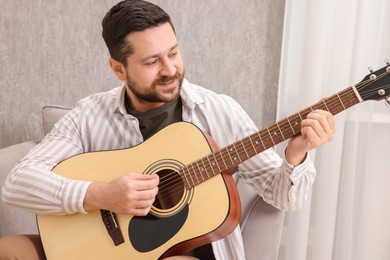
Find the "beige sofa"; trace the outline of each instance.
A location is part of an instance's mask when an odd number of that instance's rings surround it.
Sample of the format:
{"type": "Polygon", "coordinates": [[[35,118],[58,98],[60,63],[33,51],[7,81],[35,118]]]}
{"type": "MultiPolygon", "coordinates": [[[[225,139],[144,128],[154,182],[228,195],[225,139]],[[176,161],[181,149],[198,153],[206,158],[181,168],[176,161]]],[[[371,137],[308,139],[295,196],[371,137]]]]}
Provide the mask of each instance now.
{"type": "MultiPolygon", "coordinates": [[[[237,184],[240,194],[242,211],[241,224],[246,254],[248,260],[273,260],[277,259],[283,223],[284,213],[267,204],[255,194],[251,187],[239,180],[237,184]]],[[[0,201],[0,237],[12,234],[17,234],[38,233],[36,222],[35,215],[5,204],[0,201]]],[[[36,141],[30,141],[10,146],[0,150],[0,185],[2,186],[6,177],[13,167],[30,149],[40,141],[36,141]]],[[[69,109],[56,106],[45,106],[42,111],[43,134],[47,133],[58,119],[66,113],[69,109]]]]}

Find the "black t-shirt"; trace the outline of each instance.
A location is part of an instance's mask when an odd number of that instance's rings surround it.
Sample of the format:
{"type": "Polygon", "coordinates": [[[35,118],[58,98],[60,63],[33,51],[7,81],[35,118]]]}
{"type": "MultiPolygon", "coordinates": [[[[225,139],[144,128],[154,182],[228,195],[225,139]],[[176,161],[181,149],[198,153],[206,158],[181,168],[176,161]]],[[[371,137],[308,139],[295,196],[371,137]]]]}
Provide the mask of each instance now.
{"type": "MultiPolygon", "coordinates": [[[[143,136],[144,140],[146,140],[157,132],[170,124],[183,121],[182,118],[182,103],[180,98],[172,102],[167,103],[159,107],[146,112],[136,112],[131,110],[126,98],[126,108],[128,113],[132,115],[138,119],[139,123],[140,130],[143,136]]],[[[187,255],[193,256],[203,260],[214,260],[215,258],[213,253],[211,244],[208,244],[190,251],[187,255]]]]}
{"type": "Polygon", "coordinates": [[[182,104],[180,98],[172,102],[167,103],[157,108],[144,112],[136,112],[130,109],[126,103],[127,112],[137,118],[139,122],[139,127],[142,134],[145,140],[146,140],[153,135],[165,127],[173,123],[182,121],[182,104]]]}

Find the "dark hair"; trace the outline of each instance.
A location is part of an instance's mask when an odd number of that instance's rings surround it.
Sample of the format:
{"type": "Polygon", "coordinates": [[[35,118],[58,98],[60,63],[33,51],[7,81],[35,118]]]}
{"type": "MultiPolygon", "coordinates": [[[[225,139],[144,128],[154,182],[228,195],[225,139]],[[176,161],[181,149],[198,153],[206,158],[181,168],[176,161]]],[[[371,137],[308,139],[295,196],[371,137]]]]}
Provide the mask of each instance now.
{"type": "Polygon", "coordinates": [[[124,0],[112,7],[106,14],[102,21],[102,25],[103,29],[102,34],[104,40],[108,48],[110,54],[112,58],[122,63],[126,66],[127,64],[127,57],[133,53],[133,48],[126,40],[127,35],[133,32],[143,31],[150,28],[156,27],[167,22],[169,23],[174,31],[174,27],[168,14],[157,5],[141,0],[124,0]]]}

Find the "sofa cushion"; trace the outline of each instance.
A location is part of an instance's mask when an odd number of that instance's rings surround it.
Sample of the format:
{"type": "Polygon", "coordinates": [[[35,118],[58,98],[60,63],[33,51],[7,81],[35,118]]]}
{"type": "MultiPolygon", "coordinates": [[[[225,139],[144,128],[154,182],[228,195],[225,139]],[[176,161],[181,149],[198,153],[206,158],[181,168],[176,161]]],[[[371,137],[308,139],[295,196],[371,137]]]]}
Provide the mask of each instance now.
{"type": "Polygon", "coordinates": [[[55,105],[47,105],[42,108],[42,123],[43,131],[44,135],[45,135],[51,131],[57,121],[72,109],[68,107],[59,106],[55,105]]]}
{"type": "MultiPolygon", "coordinates": [[[[12,234],[34,234],[38,232],[35,218],[35,215],[18,208],[5,204],[0,199],[0,237],[12,234]]],[[[10,146],[2,149],[0,149],[0,187],[2,187],[6,178],[12,169],[28,152],[32,148],[40,141],[38,140],[34,141],[29,141],[10,146]]],[[[44,134],[45,135],[50,132],[56,122],[63,116],[71,110],[71,108],[53,105],[43,106],[42,113],[42,126],[44,134]]]]}
{"type": "MultiPolygon", "coordinates": [[[[0,237],[11,234],[15,234],[28,233],[30,234],[37,233],[37,227],[35,219],[35,215],[27,212],[18,208],[5,204],[0,199],[0,237]]],[[[0,185],[1,187],[9,173],[19,160],[33,147],[39,142],[37,141],[30,141],[14,145],[1,149],[0,150],[0,185]]]]}

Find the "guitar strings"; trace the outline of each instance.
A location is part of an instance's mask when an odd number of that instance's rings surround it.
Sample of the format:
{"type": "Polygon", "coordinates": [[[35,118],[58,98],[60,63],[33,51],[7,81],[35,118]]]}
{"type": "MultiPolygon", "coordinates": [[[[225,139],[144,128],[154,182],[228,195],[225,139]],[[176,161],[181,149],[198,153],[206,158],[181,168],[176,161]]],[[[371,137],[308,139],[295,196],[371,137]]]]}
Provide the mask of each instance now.
{"type": "MultiPolygon", "coordinates": [[[[246,152],[240,147],[236,147],[237,153],[242,156],[238,156],[241,157],[245,157],[243,158],[247,159],[253,156],[245,156],[246,152]]],[[[280,125],[283,127],[280,127],[282,132],[287,128],[290,128],[288,123],[286,121],[285,123],[280,125]]],[[[162,180],[161,184],[168,182],[172,179],[170,178],[164,178],[164,180],[162,180]]],[[[333,108],[335,104],[337,105],[335,106],[339,106],[339,105],[335,103],[329,103],[328,106],[329,107],[333,108]]],[[[190,169],[188,174],[184,172],[185,177],[189,175],[190,176],[194,174],[191,174],[191,171],[190,169]]],[[[194,178],[200,179],[197,174],[193,169],[192,173],[193,172],[195,173],[194,178]]],[[[225,151],[225,155],[222,154],[222,157],[226,157],[226,150],[223,151],[225,151]]],[[[245,138],[242,142],[242,143],[247,142],[245,138]]],[[[295,118],[299,118],[300,117],[296,115],[295,118]]],[[[204,158],[200,160],[197,161],[205,160],[204,159],[204,158]]],[[[259,151],[255,150],[256,153],[259,153],[257,152],[259,151]]],[[[201,175],[202,177],[203,180],[205,178],[201,175]]],[[[189,169],[188,165],[187,167],[184,167],[189,169]]],[[[169,174],[166,175],[169,177],[169,174]]],[[[271,139],[272,137],[268,138],[271,139]]],[[[163,187],[165,185],[162,185],[162,186],[163,187]]],[[[321,106],[323,105],[321,104],[320,104],[321,106]]],[[[212,166],[211,169],[213,169],[212,166]]]]}
{"type": "MultiPolygon", "coordinates": [[[[341,92],[328,99],[318,103],[307,109],[297,113],[267,128],[257,132],[263,143],[271,141],[273,144],[275,142],[271,135],[265,135],[265,138],[261,138],[261,134],[267,130],[269,132],[280,132],[282,136],[284,130],[291,130],[295,133],[294,129],[291,124],[291,122],[301,121],[301,113],[307,113],[314,109],[324,109],[329,111],[334,110],[344,110],[344,104],[339,102],[335,99],[331,99],[339,94],[342,97],[345,93],[341,92]]],[[[214,157],[212,161],[216,161],[216,165],[226,165],[226,161],[233,161],[228,149],[224,148],[220,150],[204,157],[182,168],[178,173],[185,178],[189,184],[188,177],[192,179],[193,184],[195,187],[194,179],[196,178],[199,185],[199,179],[206,180],[210,178],[209,176],[205,177],[194,169],[194,164],[196,164],[196,168],[200,169],[204,169],[207,174],[209,172],[208,168],[213,172],[212,176],[216,175],[213,167],[210,163],[210,155],[214,157]],[[218,153],[221,156],[214,156],[218,153]],[[198,166],[201,161],[202,166],[198,166]],[[202,165],[208,166],[210,167],[204,167],[202,165]],[[192,171],[190,170],[190,166],[192,167],[192,171]],[[205,159],[207,159],[205,164],[205,159]]],[[[169,192],[177,195],[181,194],[185,186],[183,182],[177,183],[178,178],[175,178],[176,172],[172,171],[161,178],[160,187],[164,192],[168,184],[170,188],[169,192]],[[176,184],[172,185],[171,180],[175,180],[176,184]]],[[[240,163],[241,162],[250,158],[253,156],[248,156],[248,150],[244,148],[248,146],[253,148],[255,155],[259,153],[254,146],[250,137],[248,137],[239,141],[242,145],[237,146],[238,142],[235,143],[227,147],[233,147],[239,158],[240,163]]],[[[356,89],[358,89],[361,96],[364,99],[368,97],[373,93],[382,88],[389,89],[390,85],[381,86],[367,91],[367,92],[362,91],[362,90],[376,81],[366,80],[356,85],[356,89]]],[[[378,76],[377,79],[384,77],[390,73],[386,72],[378,76]]],[[[161,196],[160,199],[166,199],[165,197],[161,196]]],[[[218,173],[221,173],[220,169],[218,169],[218,173]]],[[[233,162],[231,163],[234,165],[237,163],[233,162]]],[[[263,152],[266,148],[264,146],[263,152]]],[[[221,171],[227,170],[226,168],[221,171]]]]}
{"type": "MultiPolygon", "coordinates": [[[[182,188],[181,182],[176,188],[176,185],[171,185],[172,175],[173,174],[168,174],[166,176],[161,179],[161,183],[160,188],[166,188],[166,184],[167,184],[172,188],[174,188],[170,191],[178,189],[181,194],[182,188]]],[[[188,180],[188,176],[193,176],[198,179],[199,173],[197,173],[193,168],[192,172],[189,168],[189,166],[195,164],[193,163],[181,169],[184,171],[184,178],[185,176],[188,180]],[[188,169],[188,173],[185,172],[185,169],[188,169]]],[[[224,157],[228,157],[231,159],[227,150],[225,149],[221,149],[223,150],[217,151],[222,154],[220,159],[223,161],[228,159],[224,159],[224,157]],[[225,156],[224,154],[221,153],[225,153],[225,156]],[[226,156],[227,153],[228,156],[226,156]]],[[[289,124],[285,119],[283,124],[280,124],[280,128],[282,132],[287,129],[291,129],[290,125],[289,124]]],[[[244,147],[236,147],[237,153],[238,153],[242,156],[238,156],[241,158],[244,154],[244,147]]],[[[328,107],[332,108],[341,106],[339,104],[335,102],[332,102],[327,104],[328,107]]],[[[289,118],[292,118],[295,122],[296,118],[300,120],[300,115],[299,117],[298,113],[293,116],[289,118]]],[[[207,157],[207,156],[203,158],[197,161],[198,163],[199,165],[199,161],[205,160],[203,159],[207,157]]],[[[247,159],[253,156],[244,156],[247,159]]],[[[268,141],[272,139],[271,135],[270,137],[269,135],[268,141]]],[[[248,142],[245,138],[242,142],[248,142]]],[[[256,154],[259,152],[254,148],[256,154]]],[[[320,103],[319,105],[322,106],[326,106],[320,103]]],[[[199,175],[203,178],[204,180],[203,175],[199,175]]],[[[239,161],[243,161],[242,159],[239,161]]],[[[213,169],[212,167],[209,168],[213,169]]],[[[217,163],[220,164],[220,162],[217,163]]],[[[191,167],[194,168],[194,166],[191,167]]]]}
{"type": "MultiPolygon", "coordinates": [[[[158,198],[161,200],[167,199],[168,196],[174,195],[178,195],[183,193],[183,186],[181,182],[178,184],[176,180],[176,185],[172,185],[171,181],[173,177],[174,171],[162,177],[161,180],[160,189],[164,191],[167,183],[170,187],[170,194],[166,195],[167,196],[162,195],[158,198]]],[[[195,171],[194,168],[193,163],[182,169],[183,174],[188,180],[188,176],[194,176],[194,178],[201,179],[196,176],[204,176],[195,171]],[[189,171],[186,174],[186,168],[189,171]],[[192,166],[192,170],[191,171],[190,166],[192,166]]],[[[228,154],[229,154],[226,149],[221,150],[217,152],[221,154],[220,160],[225,161],[229,159],[226,159],[228,154]]],[[[238,148],[238,150],[236,146],[237,153],[241,153],[240,159],[244,153],[242,148],[244,148],[244,143],[246,142],[248,143],[247,139],[242,140],[243,146],[238,148]]],[[[338,106],[335,102],[328,104],[328,107],[334,107],[335,103],[338,106]]],[[[208,157],[207,156],[197,161],[198,163],[194,162],[198,165],[200,160],[201,161],[208,157]]],[[[244,156],[245,160],[253,156],[244,156]]],[[[259,153],[253,146],[255,154],[259,153]]],[[[295,115],[295,118],[300,119],[299,115],[295,115]]],[[[281,129],[285,129],[287,127],[281,127],[281,129]]],[[[214,172],[213,168],[210,166],[211,170],[214,172]]],[[[217,174],[213,173],[213,177],[217,174]]],[[[269,137],[270,140],[273,137],[269,137]]],[[[287,123],[284,125],[288,126],[287,123]]],[[[208,171],[207,168],[206,166],[206,171],[208,171]]],[[[240,160],[243,161],[243,159],[240,160]]],[[[217,172],[220,173],[220,171],[217,172]]]]}

